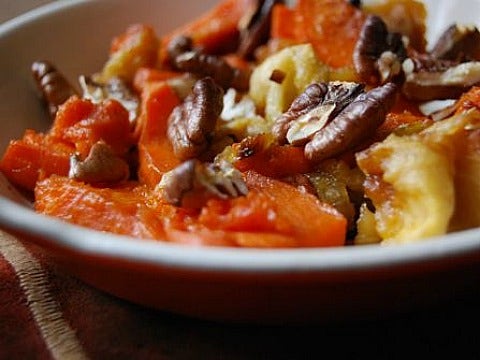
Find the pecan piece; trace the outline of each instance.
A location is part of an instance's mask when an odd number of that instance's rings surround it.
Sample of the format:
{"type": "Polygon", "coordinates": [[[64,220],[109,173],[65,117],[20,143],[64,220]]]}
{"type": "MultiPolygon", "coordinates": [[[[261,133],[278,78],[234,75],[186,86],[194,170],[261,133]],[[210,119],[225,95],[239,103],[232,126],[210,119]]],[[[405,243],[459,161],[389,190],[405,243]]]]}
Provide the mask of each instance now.
{"type": "Polygon", "coordinates": [[[167,47],[167,51],[169,58],[173,63],[171,64],[175,66],[175,61],[176,57],[182,54],[193,50],[193,41],[189,36],[180,35],[173,38],[167,47]]]}
{"type": "Polygon", "coordinates": [[[480,31],[475,27],[470,27],[453,24],[441,35],[430,52],[430,55],[438,59],[444,59],[463,62],[468,61],[480,60],[480,31]]]}
{"type": "Polygon", "coordinates": [[[87,76],[80,76],[79,82],[83,92],[83,98],[88,99],[95,103],[99,103],[104,100],[109,99],[115,100],[121,103],[124,108],[128,111],[130,123],[134,123],[137,117],[139,105],[139,98],[129,87],[125,81],[117,77],[112,77],[105,83],[98,82],[87,76]]]}
{"type": "Polygon", "coordinates": [[[317,83],[308,86],[304,92],[293,101],[288,111],[281,115],[275,122],[272,131],[276,139],[280,144],[289,143],[295,145],[302,145],[311,140],[315,133],[321,129],[333,118],[338,114],[363,91],[364,85],[351,82],[332,82],[328,83],[317,83]]]}
{"type": "Polygon", "coordinates": [[[405,81],[403,85],[402,92],[408,99],[424,101],[433,100],[450,99],[457,98],[470,87],[480,83],[480,62],[476,61],[461,63],[445,60],[436,59],[426,54],[422,55],[416,55],[405,60],[402,65],[405,76],[405,81]]]}
{"type": "Polygon", "coordinates": [[[361,79],[366,82],[373,83],[377,83],[379,79],[382,84],[392,80],[401,73],[401,64],[407,55],[406,50],[400,33],[390,33],[385,23],[380,17],[373,15],[369,15],[365,21],[354,49],[353,58],[354,67],[361,79]]]}
{"type": "Polygon", "coordinates": [[[317,163],[325,159],[335,156],[354,147],[370,136],[375,130],[385,119],[386,115],[396,100],[397,86],[393,83],[388,83],[361,94],[352,102],[337,116],[326,126],[315,134],[313,138],[305,147],[305,156],[311,161],[317,163]]]}
{"type": "Polygon", "coordinates": [[[248,190],[247,186],[240,172],[236,169],[227,161],[222,161],[211,163],[203,163],[196,159],[192,159],[184,162],[163,176],[158,188],[162,190],[163,198],[169,203],[176,206],[191,207],[200,207],[210,198],[214,197],[222,199],[233,198],[247,194],[248,190]]]}
{"type": "Polygon", "coordinates": [[[245,58],[251,58],[256,48],[264,44],[268,41],[270,34],[270,27],[272,12],[274,5],[280,3],[280,4],[285,2],[281,0],[257,0],[257,5],[255,10],[244,26],[241,27],[240,32],[240,43],[237,52],[239,55],[245,58]]]}
{"type": "Polygon", "coordinates": [[[238,90],[243,91],[247,90],[249,85],[249,80],[250,74],[245,71],[231,67],[223,58],[215,55],[206,54],[199,49],[193,48],[192,40],[183,36],[179,38],[174,38],[168,47],[168,54],[171,62],[174,68],[180,71],[191,73],[199,77],[212,77],[224,90],[232,87],[238,90]]]}
{"type": "Polygon", "coordinates": [[[109,145],[102,141],[101,141],[94,144],[90,150],[89,154],[82,162],[77,154],[72,155],[70,159],[70,164],[69,177],[81,181],[92,184],[105,183],[113,183],[125,180],[129,177],[129,166],[124,160],[114,154],[109,145]]]}
{"type": "Polygon", "coordinates": [[[217,121],[223,109],[223,90],[216,84],[212,78],[207,77],[196,82],[191,93],[182,104],[175,108],[169,118],[168,122],[167,135],[173,147],[175,155],[180,159],[184,160],[197,157],[207,150],[215,128],[217,121]]]}
{"type": "Polygon", "coordinates": [[[362,6],[362,1],[360,0],[349,0],[349,3],[353,6],[359,8],[363,7],[362,6]]]}
{"type": "Polygon", "coordinates": [[[480,83],[480,50],[480,33],[477,28],[452,25],[442,34],[430,53],[422,54],[412,52],[409,58],[405,59],[402,66],[405,77],[402,92],[409,99],[423,101],[451,99],[457,98],[470,87],[480,83]]]}
{"type": "Polygon", "coordinates": [[[62,105],[70,96],[78,94],[63,74],[62,75],[54,65],[47,61],[39,61],[32,62],[31,71],[36,85],[41,95],[47,106],[51,118],[54,119],[59,106],[62,105]]]}
{"type": "Polygon", "coordinates": [[[423,103],[419,105],[419,109],[422,114],[429,117],[435,121],[443,120],[453,114],[457,108],[457,100],[453,99],[446,99],[444,100],[434,100],[423,103]]]}

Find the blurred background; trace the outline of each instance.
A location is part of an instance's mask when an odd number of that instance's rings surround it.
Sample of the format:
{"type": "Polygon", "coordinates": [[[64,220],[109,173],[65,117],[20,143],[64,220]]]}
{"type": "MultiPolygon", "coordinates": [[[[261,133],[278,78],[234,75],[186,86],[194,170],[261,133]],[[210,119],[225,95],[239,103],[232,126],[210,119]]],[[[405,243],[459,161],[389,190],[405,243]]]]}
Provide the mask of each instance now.
{"type": "Polygon", "coordinates": [[[6,21],[27,11],[39,6],[52,2],[52,0],[0,0],[0,24],[6,21]]]}

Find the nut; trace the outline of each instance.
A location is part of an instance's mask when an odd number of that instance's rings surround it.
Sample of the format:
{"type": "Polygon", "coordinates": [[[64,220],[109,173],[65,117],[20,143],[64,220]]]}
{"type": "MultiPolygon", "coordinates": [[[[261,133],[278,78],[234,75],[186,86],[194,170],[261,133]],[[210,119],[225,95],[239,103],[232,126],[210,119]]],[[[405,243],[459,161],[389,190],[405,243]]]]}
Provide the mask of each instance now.
{"type": "Polygon", "coordinates": [[[139,105],[139,98],[128,86],[123,80],[117,77],[112,77],[105,83],[98,82],[87,76],[80,76],[79,82],[83,92],[83,98],[88,99],[95,103],[99,103],[107,99],[112,99],[121,103],[124,108],[129,112],[129,119],[132,124],[134,123],[137,117],[139,105]]]}
{"type": "Polygon", "coordinates": [[[307,142],[317,132],[325,126],[336,107],[335,103],[328,104],[328,103],[317,107],[305,114],[297,118],[295,121],[291,122],[289,129],[286,135],[286,138],[289,143],[293,145],[301,145],[307,142]]]}
{"type": "Polygon", "coordinates": [[[190,95],[185,99],[184,103],[175,108],[169,118],[168,122],[167,135],[173,147],[175,155],[179,158],[183,160],[194,158],[198,156],[207,150],[215,128],[217,121],[223,109],[223,90],[217,86],[212,78],[207,77],[196,82],[190,95]]]}
{"type": "Polygon", "coordinates": [[[355,69],[362,80],[369,83],[376,83],[380,80],[381,84],[392,80],[400,73],[401,68],[401,64],[406,57],[406,50],[400,34],[396,33],[389,33],[386,25],[380,17],[373,15],[369,15],[365,21],[354,49],[353,57],[353,61],[355,69]]]}
{"type": "Polygon", "coordinates": [[[330,120],[334,117],[357,96],[363,91],[363,85],[349,82],[332,82],[328,83],[323,83],[313,84],[307,87],[303,93],[293,101],[289,109],[275,121],[272,131],[278,142],[282,144],[286,142],[297,146],[302,145],[311,140],[315,133],[322,129],[326,124],[330,120]]]}
{"type": "Polygon", "coordinates": [[[470,26],[462,26],[455,24],[449,27],[439,38],[430,53],[432,57],[439,59],[444,59],[463,62],[468,61],[480,60],[480,33],[476,27],[470,26]]]}
{"type": "Polygon", "coordinates": [[[390,51],[386,51],[381,54],[379,58],[376,62],[376,67],[380,76],[381,83],[384,83],[401,73],[402,69],[402,65],[397,56],[397,55],[390,51]]]}
{"type": "Polygon", "coordinates": [[[244,26],[241,26],[240,31],[240,44],[237,53],[244,58],[251,58],[256,48],[264,44],[268,41],[270,34],[270,27],[272,12],[274,5],[278,3],[283,3],[283,0],[258,0],[256,8],[244,26]]]}
{"type": "Polygon", "coordinates": [[[325,159],[335,156],[356,146],[372,134],[375,130],[385,119],[386,115],[393,105],[396,99],[397,87],[394,83],[388,83],[360,95],[348,105],[328,124],[314,135],[312,139],[305,147],[305,156],[314,163],[318,163],[325,159]]]}
{"type": "Polygon", "coordinates": [[[34,61],[31,67],[31,71],[36,85],[41,95],[47,106],[51,118],[54,119],[59,106],[63,104],[67,99],[73,95],[76,95],[76,91],[70,84],[66,78],[60,73],[54,65],[47,61],[34,61]]]}
{"type": "Polygon", "coordinates": [[[434,100],[422,103],[419,105],[419,109],[422,114],[431,117],[435,121],[443,120],[448,117],[454,113],[457,107],[457,100],[453,99],[447,99],[443,100],[434,100]]]}
{"type": "Polygon", "coordinates": [[[457,98],[470,87],[480,83],[480,62],[475,61],[462,63],[459,64],[448,60],[437,60],[423,56],[425,57],[406,58],[402,66],[405,76],[405,81],[402,90],[403,94],[409,99],[422,101],[448,99],[457,98]]]}
{"type": "Polygon", "coordinates": [[[70,159],[70,164],[69,177],[81,181],[92,184],[105,183],[114,183],[128,179],[129,175],[129,166],[124,160],[115,155],[110,147],[105,142],[101,141],[94,144],[90,150],[89,154],[82,162],[77,154],[72,155],[70,159]]]}
{"type": "Polygon", "coordinates": [[[186,52],[192,51],[193,49],[193,40],[189,37],[181,35],[174,37],[167,47],[167,52],[170,60],[171,60],[175,61],[176,57],[186,52]]]}
{"type": "Polygon", "coordinates": [[[241,173],[229,163],[225,161],[221,161],[212,163],[203,163],[196,159],[192,159],[186,161],[167,173],[163,175],[162,179],[157,188],[162,191],[163,198],[169,203],[176,206],[193,207],[201,207],[208,198],[216,197],[222,199],[232,198],[248,194],[248,189],[241,173]]]}
{"type": "Polygon", "coordinates": [[[183,36],[182,37],[173,39],[168,48],[168,52],[171,62],[175,69],[185,72],[191,73],[201,78],[206,77],[211,77],[225,90],[231,87],[241,91],[246,91],[249,86],[249,72],[231,67],[224,59],[218,56],[204,53],[199,49],[192,48],[192,43],[190,39],[183,36]]]}

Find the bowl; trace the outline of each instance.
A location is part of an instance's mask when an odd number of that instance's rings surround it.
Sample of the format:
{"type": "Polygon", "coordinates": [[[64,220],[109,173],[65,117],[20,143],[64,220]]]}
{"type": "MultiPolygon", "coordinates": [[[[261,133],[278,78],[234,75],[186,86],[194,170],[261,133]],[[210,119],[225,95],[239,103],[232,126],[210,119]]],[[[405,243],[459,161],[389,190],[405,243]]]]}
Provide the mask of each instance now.
{"type": "MultiPolygon", "coordinates": [[[[354,247],[270,250],[186,246],[157,241],[142,240],[89,230],[35,213],[28,202],[1,175],[0,180],[0,227],[23,241],[33,242],[49,253],[64,270],[96,288],[132,302],[165,311],[210,320],[258,323],[328,322],[356,318],[380,317],[449,299],[460,294],[477,291],[480,278],[480,229],[472,229],[401,246],[366,245],[354,247]]],[[[55,2],[27,13],[0,26],[0,115],[0,150],[2,154],[10,139],[20,137],[26,128],[45,129],[48,123],[40,106],[30,78],[30,64],[36,59],[51,59],[74,83],[80,74],[92,73],[100,69],[106,59],[110,41],[130,24],[139,22],[153,24],[158,35],[188,21],[213,5],[216,1],[165,1],[137,0],[134,5],[130,0],[76,1],[69,0],[55,2]]],[[[429,37],[434,38],[448,25],[455,20],[478,23],[476,16],[480,11],[480,1],[466,0],[456,2],[431,0],[426,2],[429,10],[429,37]]]]}

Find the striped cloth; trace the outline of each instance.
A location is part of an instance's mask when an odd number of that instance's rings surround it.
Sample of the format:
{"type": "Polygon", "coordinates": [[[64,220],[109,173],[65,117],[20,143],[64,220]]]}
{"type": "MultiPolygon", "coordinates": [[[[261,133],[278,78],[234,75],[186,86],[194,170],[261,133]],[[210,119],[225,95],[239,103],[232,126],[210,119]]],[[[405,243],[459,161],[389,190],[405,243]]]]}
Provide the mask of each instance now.
{"type": "Polygon", "coordinates": [[[101,292],[62,272],[45,253],[31,244],[21,242],[14,237],[0,231],[0,359],[176,359],[219,358],[237,359],[245,358],[234,350],[224,349],[216,336],[225,330],[222,326],[163,313],[135,305],[101,292]]]}

